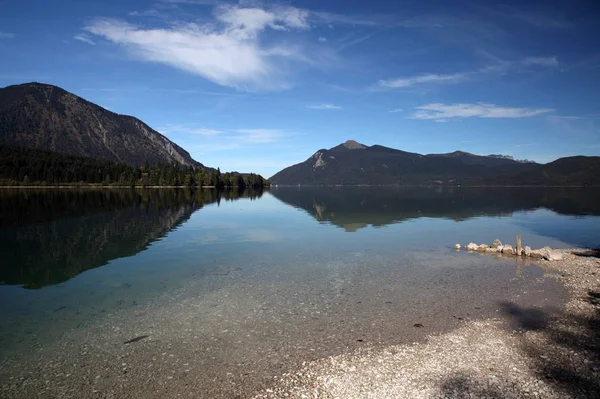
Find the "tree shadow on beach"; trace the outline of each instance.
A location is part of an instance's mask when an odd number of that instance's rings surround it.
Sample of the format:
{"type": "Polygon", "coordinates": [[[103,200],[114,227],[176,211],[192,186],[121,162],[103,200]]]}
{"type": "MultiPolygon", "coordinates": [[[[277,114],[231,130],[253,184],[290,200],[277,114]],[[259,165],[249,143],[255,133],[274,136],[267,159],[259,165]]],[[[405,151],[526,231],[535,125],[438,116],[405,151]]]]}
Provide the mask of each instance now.
{"type": "MultiPolygon", "coordinates": [[[[501,303],[503,313],[508,316],[512,326],[523,332],[531,332],[537,336],[532,339],[522,339],[518,349],[527,357],[531,373],[551,387],[563,397],[592,398],[600,397],[600,381],[597,377],[597,372],[600,368],[600,291],[589,291],[584,300],[596,307],[591,317],[585,317],[578,314],[555,315],[537,308],[525,308],[509,302],[501,303]]],[[[490,386],[487,382],[473,381],[461,374],[455,374],[444,381],[440,387],[440,397],[483,397],[494,398],[507,397],[501,385],[490,386]]],[[[516,383],[506,387],[506,392],[515,392],[516,383]]],[[[529,392],[519,392],[519,396],[529,396],[529,392]]]]}

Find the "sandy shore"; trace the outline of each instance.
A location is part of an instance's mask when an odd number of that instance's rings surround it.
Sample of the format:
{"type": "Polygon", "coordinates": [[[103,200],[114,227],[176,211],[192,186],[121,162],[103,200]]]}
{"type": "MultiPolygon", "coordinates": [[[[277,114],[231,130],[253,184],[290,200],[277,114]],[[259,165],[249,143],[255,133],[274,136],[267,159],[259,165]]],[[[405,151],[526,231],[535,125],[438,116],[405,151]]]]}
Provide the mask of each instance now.
{"type": "Polygon", "coordinates": [[[600,396],[600,255],[599,251],[561,250],[564,256],[562,261],[539,261],[542,267],[558,271],[554,276],[565,284],[571,295],[561,314],[549,314],[538,308],[526,308],[507,304],[502,311],[510,317],[468,322],[450,333],[430,336],[426,342],[375,349],[366,349],[353,354],[335,356],[307,363],[297,372],[284,374],[276,385],[261,392],[254,398],[519,398],[528,397],[551,398],[596,398],[600,396]]]}

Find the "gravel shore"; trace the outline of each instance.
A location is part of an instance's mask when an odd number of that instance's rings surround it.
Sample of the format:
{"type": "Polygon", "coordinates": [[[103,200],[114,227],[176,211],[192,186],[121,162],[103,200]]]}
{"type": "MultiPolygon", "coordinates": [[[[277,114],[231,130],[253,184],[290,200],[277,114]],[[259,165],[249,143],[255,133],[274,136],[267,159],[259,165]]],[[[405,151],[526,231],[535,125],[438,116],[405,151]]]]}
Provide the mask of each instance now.
{"type": "Polygon", "coordinates": [[[549,271],[548,275],[561,280],[571,293],[570,298],[560,314],[551,314],[539,308],[524,308],[509,302],[501,304],[505,317],[483,321],[465,321],[461,327],[449,333],[430,336],[427,342],[364,350],[350,354],[335,356],[304,364],[301,370],[283,375],[275,386],[262,391],[254,398],[520,398],[526,397],[547,398],[600,398],[600,251],[562,250],[563,260],[550,262],[539,260],[540,265],[549,271]]]}
{"type": "MultiPolygon", "coordinates": [[[[396,274],[375,280],[380,272],[371,265],[359,266],[356,280],[346,281],[339,303],[316,302],[332,289],[329,284],[319,285],[311,280],[289,297],[289,288],[278,283],[263,284],[274,276],[217,272],[212,278],[200,279],[199,286],[172,293],[163,301],[101,318],[90,325],[68,331],[60,341],[39,348],[32,354],[2,361],[0,369],[0,398],[254,398],[404,398],[483,397],[500,398],[535,397],[597,397],[600,390],[600,315],[600,253],[562,249],[563,261],[535,261],[543,268],[529,267],[517,257],[515,270],[505,258],[489,267],[476,268],[496,255],[455,253],[463,268],[439,268],[444,274],[431,274],[440,282],[417,286],[431,299],[421,296],[412,304],[403,291],[416,284],[403,284],[404,269],[382,268],[396,274]],[[474,269],[486,283],[469,288],[474,269]],[[570,291],[570,299],[559,312],[553,305],[563,304],[565,287],[570,291]],[[395,297],[398,286],[403,296],[395,297]],[[377,280],[377,287],[365,286],[377,280]],[[277,303],[266,302],[277,297],[277,303]]],[[[321,266],[310,273],[337,273],[337,265],[321,266]]]]}

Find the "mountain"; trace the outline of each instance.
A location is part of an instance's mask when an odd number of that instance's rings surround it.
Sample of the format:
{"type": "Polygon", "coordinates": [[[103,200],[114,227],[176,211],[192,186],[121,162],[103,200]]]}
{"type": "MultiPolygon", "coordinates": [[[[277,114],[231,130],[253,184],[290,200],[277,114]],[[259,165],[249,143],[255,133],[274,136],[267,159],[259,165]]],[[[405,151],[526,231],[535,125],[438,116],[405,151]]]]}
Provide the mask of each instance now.
{"type": "Polygon", "coordinates": [[[485,179],[480,182],[483,184],[506,185],[563,186],[600,186],[600,157],[576,156],[561,158],[550,163],[517,173],[493,178],[485,179]]]}
{"type": "Polygon", "coordinates": [[[481,156],[459,151],[447,154],[434,154],[424,155],[402,151],[378,145],[366,146],[350,139],[344,143],[330,149],[321,149],[304,162],[286,168],[269,178],[271,184],[292,185],[381,185],[404,184],[466,184],[497,177],[511,175],[536,169],[540,165],[530,162],[516,161],[509,157],[495,155],[481,156]]]}
{"type": "Polygon", "coordinates": [[[0,145],[16,146],[54,151],[66,154],[127,163],[134,166],[149,164],[176,164],[184,166],[203,166],[190,157],[189,153],[138,119],[131,116],[116,114],[56,86],[38,83],[29,83],[0,88],[0,145]]]}

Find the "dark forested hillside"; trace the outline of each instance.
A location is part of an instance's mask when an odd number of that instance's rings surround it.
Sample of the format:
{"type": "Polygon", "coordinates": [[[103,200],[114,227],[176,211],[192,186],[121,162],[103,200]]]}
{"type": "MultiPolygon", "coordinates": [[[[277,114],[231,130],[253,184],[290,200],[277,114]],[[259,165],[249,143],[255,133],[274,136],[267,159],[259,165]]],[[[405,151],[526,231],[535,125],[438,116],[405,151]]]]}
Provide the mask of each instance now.
{"type": "Polygon", "coordinates": [[[571,186],[600,186],[600,157],[575,156],[562,158],[547,164],[528,170],[519,173],[483,180],[481,184],[522,185],[542,185],[571,186]]]}
{"type": "Polygon", "coordinates": [[[202,166],[191,158],[189,153],[138,119],[131,116],[119,115],[55,86],[38,83],[29,83],[0,88],[0,145],[18,146],[59,152],[66,154],[120,162],[135,166],[147,164],[175,164],[183,166],[202,166]]]}
{"type": "Polygon", "coordinates": [[[56,152],[0,145],[0,185],[48,185],[75,184],[161,186],[214,186],[261,187],[269,183],[261,176],[256,174],[242,174],[235,172],[221,173],[219,169],[214,169],[168,164],[133,166],[127,164],[89,158],[61,154],[56,152]]]}

